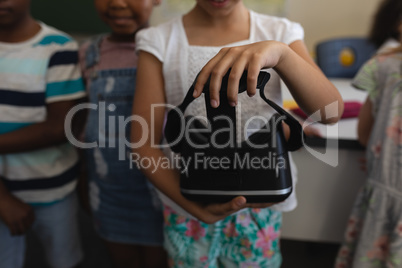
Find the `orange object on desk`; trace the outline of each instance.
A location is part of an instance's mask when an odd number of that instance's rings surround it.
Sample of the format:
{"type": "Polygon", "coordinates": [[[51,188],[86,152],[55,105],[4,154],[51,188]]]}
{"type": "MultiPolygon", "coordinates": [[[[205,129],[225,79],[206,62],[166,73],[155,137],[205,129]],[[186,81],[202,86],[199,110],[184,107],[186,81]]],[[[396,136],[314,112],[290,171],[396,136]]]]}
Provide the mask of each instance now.
{"type": "Polygon", "coordinates": [[[298,108],[298,103],[297,105],[296,101],[292,100],[284,100],[283,103],[283,108],[286,110],[290,110],[298,108]]]}

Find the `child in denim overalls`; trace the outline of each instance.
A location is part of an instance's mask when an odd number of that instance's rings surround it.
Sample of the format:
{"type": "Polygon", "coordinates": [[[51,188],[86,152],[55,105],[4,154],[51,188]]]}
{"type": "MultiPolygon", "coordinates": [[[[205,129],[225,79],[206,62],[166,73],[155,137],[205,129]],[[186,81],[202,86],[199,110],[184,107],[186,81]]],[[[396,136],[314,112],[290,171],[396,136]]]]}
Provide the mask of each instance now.
{"type": "Polygon", "coordinates": [[[132,102],[136,81],[136,71],[137,59],[134,38],[136,32],[147,25],[148,20],[155,2],[150,0],[145,1],[141,4],[132,0],[95,0],[95,6],[100,16],[112,29],[112,34],[97,36],[81,46],[80,53],[81,66],[86,83],[90,105],[84,138],[86,144],[93,144],[90,149],[85,150],[86,173],[89,181],[89,197],[95,228],[98,233],[105,241],[113,262],[114,267],[165,267],[166,260],[162,245],[163,241],[162,228],[162,215],[161,204],[152,187],[142,173],[130,161],[130,148],[126,145],[129,140],[130,130],[129,118],[132,110],[132,102]]]}

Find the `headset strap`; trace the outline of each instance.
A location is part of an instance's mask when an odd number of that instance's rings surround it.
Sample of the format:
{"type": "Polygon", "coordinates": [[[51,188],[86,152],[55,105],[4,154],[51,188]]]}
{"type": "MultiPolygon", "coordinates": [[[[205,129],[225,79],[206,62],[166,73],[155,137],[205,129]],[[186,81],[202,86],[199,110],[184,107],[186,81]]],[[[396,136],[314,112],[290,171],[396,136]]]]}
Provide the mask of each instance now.
{"type": "MultiPolygon", "coordinates": [[[[286,124],[290,127],[290,136],[288,141],[285,147],[290,151],[294,151],[300,148],[303,144],[304,134],[301,126],[299,122],[291,115],[278,105],[272,101],[267,98],[264,93],[264,89],[265,85],[270,78],[270,74],[266,72],[261,71],[258,77],[257,84],[257,88],[260,89],[260,97],[269,105],[273,108],[281,115],[285,117],[284,120],[286,124]]],[[[176,107],[181,111],[183,115],[187,107],[194,99],[193,94],[194,90],[194,86],[197,80],[196,78],[193,84],[192,84],[185,97],[182,103],[176,107]]],[[[205,95],[207,108],[207,113],[209,113],[214,109],[218,108],[211,108],[209,104],[209,91],[210,77],[204,86],[203,91],[205,95]]],[[[245,71],[242,76],[239,82],[239,93],[243,92],[247,90],[247,72],[245,71]]],[[[222,84],[221,88],[227,88],[228,78],[230,71],[229,70],[222,80],[222,84]]],[[[223,96],[227,92],[224,90],[220,90],[220,97],[224,100],[223,96]]],[[[176,109],[174,109],[169,112],[168,117],[173,116],[178,116],[177,110],[175,115],[171,113],[176,109]]],[[[231,117],[233,117],[233,111],[227,111],[227,114],[231,114],[231,117]]],[[[229,109],[225,103],[225,110],[229,109]]],[[[216,114],[215,111],[211,113],[216,114]]],[[[178,126],[174,126],[175,129],[178,126]]]]}
{"type": "MultiPolygon", "coordinates": [[[[184,112],[187,107],[194,99],[193,94],[196,81],[197,81],[198,75],[197,76],[194,81],[187,93],[183,101],[178,107],[183,114],[184,112]]],[[[270,78],[270,73],[261,71],[259,75],[257,80],[257,84],[256,88],[263,89],[270,78]]],[[[244,72],[239,82],[239,88],[238,93],[241,93],[247,90],[247,71],[244,71],[244,72]]],[[[230,72],[230,68],[226,74],[222,79],[221,89],[226,89],[228,84],[228,79],[230,72]]],[[[210,77],[209,77],[203,88],[203,93],[209,93],[210,79],[210,77]]],[[[221,90],[220,92],[221,96],[224,91],[226,95],[226,90],[221,90]]]]}
{"type": "Polygon", "coordinates": [[[289,126],[290,130],[290,136],[288,141],[287,142],[286,146],[289,151],[294,151],[302,147],[303,146],[304,134],[302,127],[299,122],[295,118],[274,102],[265,97],[264,88],[260,88],[260,97],[269,105],[277,111],[280,115],[285,116],[285,120],[284,118],[285,123],[289,126]]]}

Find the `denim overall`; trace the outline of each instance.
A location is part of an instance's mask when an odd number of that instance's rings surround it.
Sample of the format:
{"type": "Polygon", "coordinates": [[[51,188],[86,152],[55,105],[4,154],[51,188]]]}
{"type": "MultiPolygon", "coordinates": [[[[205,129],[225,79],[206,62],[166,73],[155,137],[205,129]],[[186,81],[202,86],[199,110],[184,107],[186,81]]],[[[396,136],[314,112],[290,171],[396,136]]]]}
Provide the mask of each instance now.
{"type": "Polygon", "coordinates": [[[130,122],[126,119],[132,115],[132,104],[136,81],[136,68],[95,70],[100,59],[100,46],[104,36],[99,36],[92,41],[87,50],[86,57],[86,69],[90,71],[90,86],[88,90],[89,101],[92,106],[89,110],[85,135],[85,142],[98,145],[86,150],[86,156],[89,180],[90,201],[93,212],[95,227],[101,237],[109,241],[124,243],[146,245],[162,245],[163,239],[163,225],[162,206],[152,186],[130,158],[131,150],[124,142],[130,142],[130,122]]]}

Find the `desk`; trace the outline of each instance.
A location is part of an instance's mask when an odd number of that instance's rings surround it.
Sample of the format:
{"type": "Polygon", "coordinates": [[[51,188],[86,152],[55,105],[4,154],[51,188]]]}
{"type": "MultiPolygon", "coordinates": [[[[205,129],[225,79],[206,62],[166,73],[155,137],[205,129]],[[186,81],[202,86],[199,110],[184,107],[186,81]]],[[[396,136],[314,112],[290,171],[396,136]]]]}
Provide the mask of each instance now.
{"type": "MultiPolygon", "coordinates": [[[[283,213],[283,219],[282,238],[309,241],[338,243],[342,241],[348,218],[357,193],[366,177],[359,167],[359,158],[364,157],[364,149],[360,147],[357,141],[356,127],[357,119],[344,119],[333,126],[329,126],[326,132],[328,126],[317,124],[317,126],[328,141],[340,142],[326,149],[318,145],[309,145],[309,149],[319,151],[323,153],[334,154],[338,153],[338,163],[335,167],[322,162],[314,156],[305,148],[291,154],[298,168],[298,182],[296,186],[296,194],[298,201],[298,206],[294,211],[283,213]]],[[[350,79],[335,79],[330,81],[337,87],[345,101],[349,100],[364,102],[367,93],[354,89],[350,84],[350,79]]],[[[283,87],[283,99],[288,100],[292,98],[286,87],[283,87]]],[[[314,138],[313,142],[321,143],[325,144],[325,139],[314,138]]]]}

